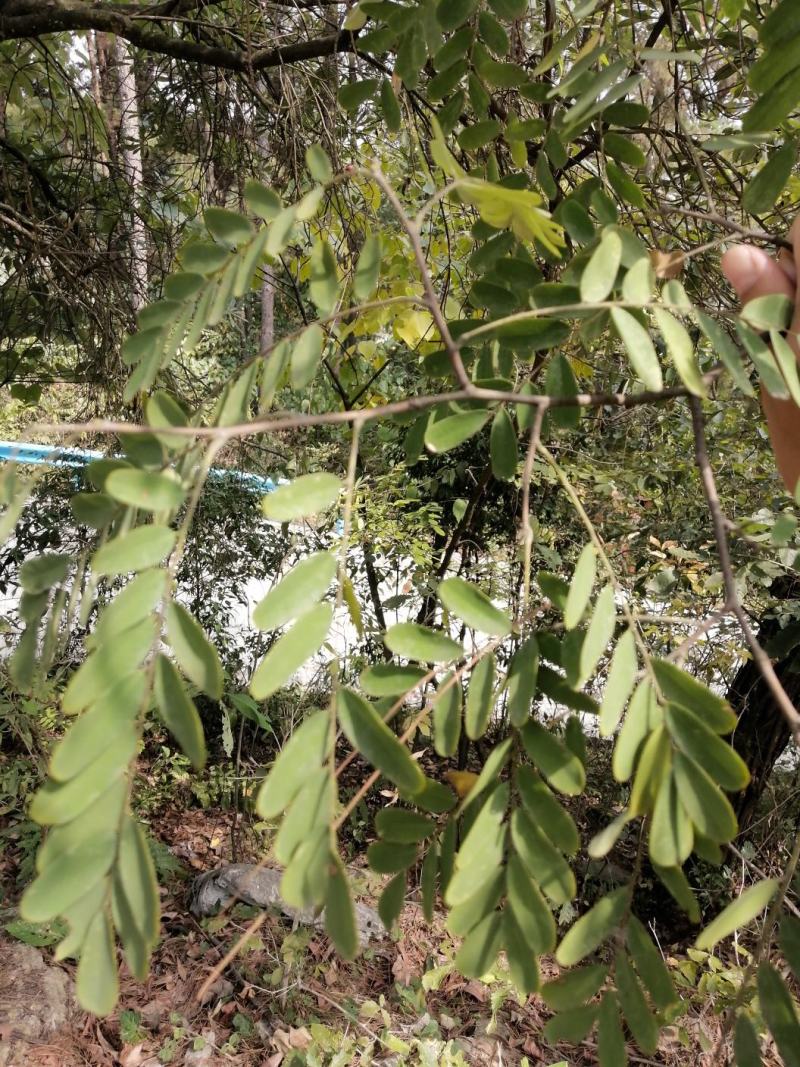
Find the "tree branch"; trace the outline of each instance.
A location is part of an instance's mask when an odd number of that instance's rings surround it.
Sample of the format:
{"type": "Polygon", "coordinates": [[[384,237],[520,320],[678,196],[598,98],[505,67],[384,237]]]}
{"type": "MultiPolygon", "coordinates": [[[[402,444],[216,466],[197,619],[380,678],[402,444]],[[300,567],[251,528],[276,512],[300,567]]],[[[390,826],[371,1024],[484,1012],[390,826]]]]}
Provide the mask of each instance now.
{"type": "Polygon", "coordinates": [[[148,23],[144,16],[132,17],[123,10],[75,0],[12,0],[11,4],[0,9],[0,41],[35,37],[68,31],[92,30],[114,34],[141,49],[181,60],[243,73],[288,65],[337,53],[356,51],[357,32],[347,31],[276,48],[260,49],[251,52],[204,44],[177,37],[148,23]]]}

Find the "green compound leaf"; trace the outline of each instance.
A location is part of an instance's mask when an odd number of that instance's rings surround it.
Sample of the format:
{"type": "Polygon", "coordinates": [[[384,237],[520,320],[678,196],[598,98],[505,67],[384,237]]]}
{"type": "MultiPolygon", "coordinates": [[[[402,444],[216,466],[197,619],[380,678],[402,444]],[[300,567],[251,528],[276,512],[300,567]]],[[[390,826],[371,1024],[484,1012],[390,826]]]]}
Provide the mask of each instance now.
{"type": "Polygon", "coordinates": [[[556,791],[572,796],[580,794],[584,790],[586,779],[585,770],[581,761],[552,733],[538,723],[530,722],[520,729],[520,735],[526,752],[541,773],[556,791]]]}
{"type": "Polygon", "coordinates": [[[626,703],[634,687],[638,664],[635,637],[629,628],[622,635],[618,641],[612,656],[599,713],[599,730],[601,736],[608,737],[613,733],[618,725],[626,703]]]}
{"type": "Polygon", "coordinates": [[[495,670],[495,658],[491,653],[482,657],[471,672],[464,714],[464,725],[467,736],[472,740],[476,740],[483,736],[489,726],[495,702],[494,686],[495,670]]]}
{"type": "MultiPolygon", "coordinates": [[[[356,299],[363,301],[369,300],[373,295],[377,287],[380,272],[382,249],[380,236],[376,234],[371,234],[366,237],[359,256],[353,281],[353,294],[356,299]]],[[[388,80],[383,82],[388,86],[391,92],[391,84],[388,80]]]]}
{"type": "Polygon", "coordinates": [[[139,527],[108,542],[97,551],[92,560],[92,567],[97,574],[112,577],[126,574],[132,571],[140,571],[159,565],[175,546],[176,531],[156,524],[139,527]]]}
{"type": "Polygon", "coordinates": [[[707,391],[695,357],[694,344],[687,330],[676,318],[663,308],[655,307],[653,313],[671,359],[683,384],[691,394],[705,398],[707,391]]]}
{"type": "Polygon", "coordinates": [[[618,951],[615,958],[615,977],[620,1005],[634,1040],[645,1055],[655,1054],[658,1044],[659,1030],[658,1024],[646,1001],[644,994],[633,969],[625,953],[618,951]]]}
{"type": "Polygon", "coordinates": [[[577,888],[573,873],[561,854],[523,809],[518,809],[512,814],[511,825],[512,840],[517,854],[527,869],[530,876],[539,886],[544,894],[557,905],[565,904],[574,897],[577,888]]]}
{"type": "Polygon", "coordinates": [[[437,827],[431,819],[409,810],[393,807],[384,809],[378,813],[375,819],[375,825],[378,833],[384,840],[401,844],[421,842],[431,836],[437,827]]]}
{"type": "Polygon", "coordinates": [[[488,411],[482,410],[474,410],[448,416],[441,419],[429,421],[424,434],[424,442],[429,451],[433,453],[440,453],[449,451],[458,446],[481,430],[490,417],[488,411]]]}
{"type": "Polygon", "coordinates": [[[104,908],[97,911],[88,928],[82,947],[77,973],[76,994],[81,1007],[95,1015],[104,1016],[110,1013],[116,1005],[119,992],[119,985],[115,950],[111,924],[104,908]]]}
{"type": "Polygon", "coordinates": [[[579,848],[580,840],[574,820],[558,801],[549,788],[530,767],[523,764],[516,769],[516,785],[523,804],[528,813],[534,821],[547,835],[556,847],[568,855],[574,855],[579,848]]]}
{"type": "Polygon", "coordinates": [[[597,566],[597,554],[594,545],[588,543],[582,550],[577,562],[567,596],[564,612],[564,625],[569,630],[573,629],[581,621],[590,597],[596,574],[597,566]]]}
{"type": "Polygon", "coordinates": [[[505,407],[500,407],[493,420],[490,433],[490,454],[493,474],[499,481],[513,481],[516,475],[518,461],[517,438],[510,416],[505,407]]]}
{"type": "Polygon", "coordinates": [[[181,506],[186,496],[185,490],[177,479],[169,474],[129,468],[112,472],[105,481],[106,492],[120,503],[152,512],[167,512],[175,510],[181,506]]]}
{"type": "Polygon", "coordinates": [[[142,673],[134,673],[123,678],[108,690],[104,698],[79,717],[55,748],[51,757],[49,771],[53,778],[60,781],[67,781],[77,775],[99,756],[111,743],[119,730],[134,730],[135,719],[143,710],[146,680],[142,673]]]}
{"type": "Polygon", "coordinates": [[[663,390],[663,378],[655,348],[648,332],[633,315],[623,308],[611,308],[611,317],[615,327],[627,351],[628,357],[635,373],[647,389],[654,391],[663,390]]]}
{"type": "Polygon", "coordinates": [[[624,1034],[620,1020],[617,998],[612,991],[607,991],[602,998],[598,1018],[597,1042],[600,1067],[627,1067],[628,1059],[624,1034]]]}
{"type": "Polygon", "coordinates": [[[543,1033],[547,1040],[554,1044],[564,1041],[574,1044],[578,1044],[585,1040],[592,1028],[597,1018],[599,1010],[599,1005],[590,1004],[576,1008],[572,1008],[553,1017],[546,1023],[543,1033]]]}
{"type": "Polygon", "coordinates": [[[629,901],[629,890],[623,886],[601,898],[589,911],[579,918],[563,938],[556,952],[556,958],[561,966],[571,966],[581,961],[607,939],[620,923],[628,907],[629,901]]]}
{"type": "Polygon", "coordinates": [[[154,688],[157,709],[160,717],[196,770],[200,770],[205,766],[206,754],[204,735],[201,721],[196,707],[186,692],[181,678],[171,661],[160,652],[156,659],[154,678],[154,688]]]}
{"type": "Polygon", "coordinates": [[[643,924],[634,916],[629,916],[627,931],[627,944],[634,966],[657,1008],[665,1010],[678,1002],[678,997],[668,968],[661,954],[643,924]]]}
{"type": "Polygon", "coordinates": [[[697,938],[695,944],[698,949],[710,950],[720,941],[738,929],[749,924],[763,911],[772,899],[779,886],[778,879],[765,879],[751,886],[721,912],[701,933],[697,938]]]}
{"type": "Polygon", "coordinates": [[[438,588],[438,595],[443,604],[469,626],[478,631],[494,636],[503,637],[509,634],[512,628],[511,622],[505,613],[494,605],[487,595],[476,586],[458,577],[451,577],[441,582],[438,588]]]}
{"type": "Polygon", "coordinates": [[[503,945],[508,963],[512,981],[519,993],[525,997],[539,990],[540,984],[540,974],[536,955],[528,946],[522,930],[509,906],[506,906],[502,914],[503,945]]]}
{"type": "Polygon", "coordinates": [[[737,824],[735,815],[729,801],[701,766],[679,752],[675,752],[673,758],[674,776],[681,804],[685,809],[697,829],[704,837],[721,844],[733,840],[737,831],[737,824]]]}
{"type": "Polygon", "coordinates": [[[462,689],[459,680],[447,685],[453,676],[448,674],[443,680],[433,703],[433,718],[434,746],[438,755],[445,757],[453,756],[457,750],[462,724],[462,689]]]}
{"type": "Polygon", "coordinates": [[[493,877],[482,883],[475,893],[468,897],[464,901],[450,909],[447,916],[446,924],[448,931],[457,936],[465,936],[488,914],[496,908],[503,894],[504,880],[502,868],[497,870],[493,877]]]}
{"type": "Polygon", "coordinates": [[[109,644],[115,637],[153,613],[165,594],[169,572],[161,569],[149,569],[139,574],[124,587],[111,602],[102,609],[94,629],[87,640],[87,647],[97,649],[105,644],[109,644]]]}
{"type": "Polygon", "coordinates": [[[606,979],[608,966],[600,964],[592,964],[566,973],[544,984],[541,990],[541,996],[549,1008],[555,1011],[563,1011],[591,1000],[598,992],[606,979]]]}
{"type": "Polygon", "coordinates": [[[20,566],[19,579],[23,590],[30,595],[37,595],[49,590],[52,586],[62,584],[66,578],[72,558],[65,554],[46,553],[27,560],[20,566]]]}
{"type": "Polygon", "coordinates": [[[762,962],[758,969],[757,982],[761,1011],[768,1025],[786,1067],[798,1067],[800,1063],[800,1020],[790,992],[777,970],[767,962],[762,962]]]}
{"type": "Polygon", "coordinates": [[[278,755],[260,789],[256,801],[256,810],[261,817],[267,819],[275,817],[287,808],[312,773],[322,765],[327,750],[331,724],[330,715],[327,711],[319,710],[311,714],[294,732],[278,755]]]}
{"type": "Polygon", "coordinates": [[[416,844],[397,844],[393,842],[378,841],[370,844],[367,850],[367,861],[371,869],[377,873],[384,874],[393,874],[404,871],[416,861],[418,854],[418,848],[416,844]]]}
{"type": "Polygon", "coordinates": [[[425,777],[405,746],[396,737],[371,705],[356,693],[348,689],[342,689],[337,696],[337,711],[341,727],[350,742],[365,758],[403,791],[412,796],[425,787],[425,777]]]}
{"type": "Polygon", "coordinates": [[[386,930],[390,932],[400,915],[405,901],[407,879],[406,870],[400,870],[386,885],[378,900],[378,913],[386,930]]]}
{"type": "MultiPolygon", "coordinates": [[[[744,210],[751,214],[757,215],[771,211],[789,181],[797,158],[797,144],[793,141],[787,141],[784,145],[771,153],[766,163],[747,184],[742,195],[741,203],[744,210]]],[[[797,44],[796,40],[790,44],[796,50],[797,44]]]]}
{"type": "Polygon", "coordinates": [[[539,664],[539,650],[535,637],[530,637],[519,647],[512,657],[507,676],[507,704],[509,716],[512,725],[518,727],[524,725],[530,716],[532,702],[536,693],[539,664]]]}
{"type": "Polygon", "coordinates": [[[658,685],[666,699],[687,708],[703,721],[706,727],[718,734],[728,734],[736,725],[736,717],[727,701],[717,695],[700,682],[670,662],[657,658],[652,658],[652,666],[658,685]]]}
{"type": "Polygon", "coordinates": [[[313,324],[302,332],[292,348],[290,360],[290,372],[292,389],[300,391],[306,388],[314,378],[320,365],[322,357],[325,335],[321,327],[317,324],[313,324]]]}
{"type": "Polygon", "coordinates": [[[336,574],[337,566],[335,557],[329,552],[317,552],[298,563],[256,606],[252,615],[253,624],[260,630],[275,630],[301,615],[319,601],[328,589],[336,574]]]}
{"type": "Polygon", "coordinates": [[[371,697],[379,698],[404,694],[417,688],[420,682],[428,673],[423,668],[410,665],[401,665],[393,663],[377,663],[364,670],[359,677],[359,683],[366,694],[371,697]]]}
{"type": "Polygon", "coordinates": [[[321,472],[299,477],[289,484],[280,487],[274,492],[263,498],[262,509],[265,516],[269,519],[280,522],[288,522],[326,511],[337,499],[341,490],[341,481],[334,475],[321,472]]]}
{"type": "Polygon", "coordinates": [[[666,724],[673,739],[685,754],[701,765],[714,781],[724,789],[735,793],[744,789],[750,781],[750,773],[745,763],[734,749],[708,728],[699,716],[679,704],[668,704],[666,711],[666,724]]]}
{"type": "Polygon", "coordinates": [[[604,232],[598,245],[581,275],[580,292],[581,301],[585,303],[598,303],[606,300],[614,287],[622,256],[622,243],[618,234],[612,230],[604,232]]]}
{"type": "Polygon", "coordinates": [[[353,959],[358,952],[359,942],[354,909],[348,881],[344,867],[339,856],[331,856],[333,869],[330,874],[325,902],[325,929],[340,955],[347,960],[353,959]]]}
{"type": "Polygon", "coordinates": [[[510,910],[523,936],[524,943],[531,952],[537,955],[552,951],[556,941],[556,929],[555,920],[541,892],[519,857],[513,855],[509,858],[506,870],[506,891],[508,899],[507,906],[510,910]]]}
{"type": "Polygon", "coordinates": [[[328,634],[333,618],[333,606],[326,602],[317,605],[299,617],[292,628],[279,638],[270,649],[254,673],[249,688],[251,695],[257,700],[264,700],[286,685],[301,667],[320,650],[328,634]]]}
{"type": "Polygon", "coordinates": [[[117,836],[115,830],[110,830],[79,843],[72,850],[64,850],[44,868],[32,884],[28,886],[20,902],[20,916],[28,922],[45,922],[53,920],[102,881],[114,861],[117,836]]]}
{"type": "Polygon", "coordinates": [[[394,653],[409,659],[432,663],[447,662],[462,658],[463,654],[462,646],[442,632],[433,630],[415,623],[400,623],[387,629],[384,641],[387,647],[394,653]]]}
{"type": "Polygon", "coordinates": [[[750,1018],[741,1011],[737,1015],[734,1033],[734,1053],[737,1067],[763,1067],[760,1044],[757,1033],[750,1018]]]}
{"type": "Polygon", "coordinates": [[[215,701],[221,699],[223,688],[223,674],[218,652],[208,639],[199,623],[182,605],[174,601],[167,605],[165,616],[167,640],[172,648],[180,668],[195,685],[215,701]]]}
{"type": "Polygon", "coordinates": [[[459,972],[467,977],[479,978],[489,970],[494,962],[501,947],[502,937],[501,917],[499,912],[493,912],[482,920],[465,939],[454,960],[455,966],[459,972]]]}

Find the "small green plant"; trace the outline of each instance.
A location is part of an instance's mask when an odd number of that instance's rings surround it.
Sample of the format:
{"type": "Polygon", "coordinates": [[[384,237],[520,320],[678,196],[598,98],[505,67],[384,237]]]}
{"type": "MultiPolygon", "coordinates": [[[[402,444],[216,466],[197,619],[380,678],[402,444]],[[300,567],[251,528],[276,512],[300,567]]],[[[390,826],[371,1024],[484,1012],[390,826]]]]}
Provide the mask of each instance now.
{"type": "Polygon", "coordinates": [[[120,1012],[119,1023],[121,1041],[125,1044],[134,1045],[144,1040],[147,1035],[141,1024],[142,1018],[140,1013],[131,1009],[125,1009],[120,1012]]]}

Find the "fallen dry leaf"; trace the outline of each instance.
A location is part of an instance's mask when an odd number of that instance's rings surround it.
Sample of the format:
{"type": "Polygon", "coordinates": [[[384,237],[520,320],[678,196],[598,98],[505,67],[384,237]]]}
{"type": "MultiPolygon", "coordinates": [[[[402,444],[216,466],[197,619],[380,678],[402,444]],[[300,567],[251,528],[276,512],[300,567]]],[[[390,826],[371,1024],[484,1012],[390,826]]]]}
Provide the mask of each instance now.
{"type": "Polygon", "coordinates": [[[392,974],[396,981],[402,985],[409,985],[416,974],[416,969],[410,960],[401,953],[398,954],[392,965],[392,974]]]}
{"type": "Polygon", "coordinates": [[[312,1041],[312,1036],[308,1030],[304,1027],[295,1028],[290,1027],[288,1031],[280,1029],[276,1029],[273,1034],[272,1039],[273,1044],[284,1053],[288,1052],[293,1049],[302,1050],[308,1048],[312,1041]]]}
{"type": "Polygon", "coordinates": [[[681,274],[685,263],[684,253],[680,250],[666,251],[658,249],[651,249],[648,253],[657,278],[663,280],[677,279],[681,274]]]}
{"type": "Polygon", "coordinates": [[[143,1042],[133,1046],[124,1046],[119,1058],[120,1067],[140,1067],[144,1059],[143,1042]]]}

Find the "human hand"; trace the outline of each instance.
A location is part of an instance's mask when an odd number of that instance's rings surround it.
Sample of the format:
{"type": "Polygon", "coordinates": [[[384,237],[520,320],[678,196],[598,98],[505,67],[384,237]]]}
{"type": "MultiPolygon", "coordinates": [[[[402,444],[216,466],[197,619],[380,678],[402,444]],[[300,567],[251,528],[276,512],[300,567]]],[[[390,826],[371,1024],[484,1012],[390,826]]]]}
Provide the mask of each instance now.
{"type": "MultiPolygon", "coordinates": [[[[800,361],[800,216],[793,223],[789,236],[794,250],[782,249],[775,260],[762,249],[748,245],[735,245],[722,256],[722,270],[743,304],[758,297],[781,293],[795,302],[794,318],[787,338],[797,357],[800,361]]],[[[794,494],[800,479],[800,412],[793,400],[778,400],[762,388],[761,398],[778,467],[788,491],[794,494]]]]}

